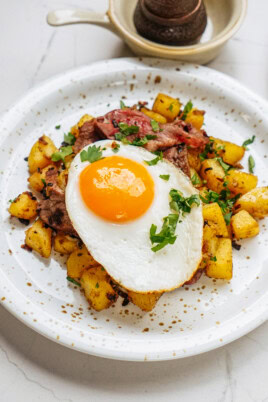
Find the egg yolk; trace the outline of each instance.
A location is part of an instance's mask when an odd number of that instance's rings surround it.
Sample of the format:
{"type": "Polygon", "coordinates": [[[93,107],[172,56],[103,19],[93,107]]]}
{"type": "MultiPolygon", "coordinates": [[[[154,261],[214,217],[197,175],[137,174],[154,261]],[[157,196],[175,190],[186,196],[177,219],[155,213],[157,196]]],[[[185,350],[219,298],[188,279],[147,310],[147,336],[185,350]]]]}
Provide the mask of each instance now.
{"type": "Polygon", "coordinates": [[[95,162],[87,166],[80,174],[80,190],[83,200],[89,209],[102,218],[115,223],[121,223],[137,219],[147,211],[152,203],[154,196],[154,183],[152,178],[147,169],[140,164],[130,159],[119,156],[110,156],[95,162]]]}

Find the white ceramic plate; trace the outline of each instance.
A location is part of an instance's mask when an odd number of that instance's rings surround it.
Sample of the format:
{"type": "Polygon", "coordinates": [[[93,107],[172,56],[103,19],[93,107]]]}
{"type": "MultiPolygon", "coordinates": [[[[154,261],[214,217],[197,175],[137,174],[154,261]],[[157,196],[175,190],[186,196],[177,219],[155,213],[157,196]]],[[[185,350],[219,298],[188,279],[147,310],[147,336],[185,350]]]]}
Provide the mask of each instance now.
{"type": "MultiPolygon", "coordinates": [[[[164,295],[151,313],[144,313],[132,305],[122,307],[119,299],[114,307],[99,313],[90,310],[82,294],[66,281],[66,270],[64,262],[57,254],[48,261],[21,249],[25,227],[9,216],[7,211],[8,201],[27,188],[27,164],[24,160],[35,140],[44,133],[52,137],[57,145],[61,143],[64,133],[85,113],[99,115],[119,106],[119,100],[124,96],[125,104],[132,104],[139,100],[151,101],[159,91],[179,97],[185,103],[190,97],[197,107],[206,110],[206,128],[209,135],[230,139],[239,144],[256,134],[256,140],[247,155],[252,154],[256,162],[256,173],[259,177],[259,185],[268,185],[268,107],[265,102],[233,80],[224,75],[207,68],[154,59],[119,59],[98,63],[71,71],[49,80],[30,92],[2,117],[0,122],[1,144],[0,154],[1,224],[0,242],[1,260],[0,301],[9,311],[26,324],[43,335],[66,346],[88,353],[109,358],[129,360],[165,360],[193,355],[216,348],[238,338],[259,325],[267,318],[268,294],[268,262],[267,249],[268,241],[267,220],[260,221],[261,232],[258,237],[243,242],[240,252],[234,250],[234,276],[231,282],[209,279],[204,275],[197,284],[164,295]],[[54,129],[57,124],[62,125],[60,130],[54,129]]],[[[243,165],[248,166],[246,158],[243,165]]]]}

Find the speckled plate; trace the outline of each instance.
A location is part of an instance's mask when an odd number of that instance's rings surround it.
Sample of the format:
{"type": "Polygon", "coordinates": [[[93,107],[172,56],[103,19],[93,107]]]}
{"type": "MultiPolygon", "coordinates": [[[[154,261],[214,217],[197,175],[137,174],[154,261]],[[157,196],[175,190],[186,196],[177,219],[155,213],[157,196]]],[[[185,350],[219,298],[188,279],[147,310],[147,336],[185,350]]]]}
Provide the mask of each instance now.
{"type": "Polygon", "coordinates": [[[190,97],[196,106],[206,110],[206,128],[208,133],[215,136],[230,139],[239,144],[254,134],[257,138],[250,151],[256,162],[256,173],[259,177],[259,185],[268,184],[268,107],[265,102],[233,80],[208,68],[154,59],[137,59],[133,58],[100,62],[65,73],[42,84],[24,97],[0,119],[1,145],[0,153],[1,207],[1,231],[0,235],[1,261],[0,300],[3,306],[27,325],[47,337],[64,345],[87,353],[110,358],[128,360],[166,360],[193,355],[216,348],[240,337],[262,323],[268,316],[268,262],[267,249],[268,241],[267,220],[260,221],[261,234],[257,237],[243,242],[241,251],[234,250],[234,276],[231,282],[209,279],[204,275],[196,285],[186,287],[164,295],[151,313],[144,313],[131,304],[122,308],[120,300],[111,308],[100,313],[90,310],[81,292],[66,280],[66,267],[63,259],[54,254],[48,261],[21,249],[25,227],[15,219],[10,219],[7,211],[8,201],[27,188],[27,164],[24,160],[35,140],[44,133],[52,137],[57,145],[61,143],[64,133],[85,113],[99,115],[119,106],[119,101],[122,97],[128,105],[140,100],[152,101],[159,90],[178,97],[185,103],[190,97]],[[60,130],[54,129],[57,124],[62,125],[60,130]]]}

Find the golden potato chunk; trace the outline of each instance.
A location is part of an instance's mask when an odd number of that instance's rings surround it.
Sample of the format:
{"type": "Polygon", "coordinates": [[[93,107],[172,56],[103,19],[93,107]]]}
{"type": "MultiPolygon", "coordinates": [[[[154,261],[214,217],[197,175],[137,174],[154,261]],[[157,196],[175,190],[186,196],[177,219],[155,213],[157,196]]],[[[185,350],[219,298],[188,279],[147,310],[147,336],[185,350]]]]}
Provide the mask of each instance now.
{"type": "Polygon", "coordinates": [[[74,158],[75,158],[75,154],[71,154],[71,155],[66,156],[64,160],[65,168],[68,171],[74,158]]]}
{"type": "Polygon", "coordinates": [[[199,154],[199,151],[192,149],[188,149],[188,161],[191,168],[193,168],[198,172],[200,171],[201,167],[201,162],[199,154]]]}
{"type": "Polygon", "coordinates": [[[207,262],[206,273],[209,277],[217,279],[223,279],[228,280],[232,279],[232,243],[230,239],[220,238],[215,238],[212,242],[210,257],[207,262]]]}
{"type": "Polygon", "coordinates": [[[207,225],[211,227],[213,230],[216,236],[219,236],[227,238],[229,236],[227,228],[222,211],[220,207],[217,203],[210,203],[212,204],[207,204],[203,205],[203,215],[205,226],[207,225]]]}
{"type": "Polygon", "coordinates": [[[37,206],[38,204],[36,198],[29,192],[25,192],[21,194],[11,203],[11,204],[9,208],[9,213],[13,216],[21,219],[25,219],[28,220],[33,218],[36,217],[37,213],[37,206]]]}
{"type": "Polygon", "coordinates": [[[187,115],[185,120],[187,124],[188,123],[192,124],[196,129],[200,130],[204,122],[204,116],[205,112],[197,109],[198,108],[194,108],[190,110],[190,111],[187,115]]]}
{"type": "Polygon", "coordinates": [[[245,210],[253,216],[261,219],[268,216],[268,187],[260,187],[254,189],[240,197],[234,207],[235,211],[245,210]]]}
{"type": "Polygon", "coordinates": [[[50,168],[54,168],[56,166],[53,164],[49,164],[48,166],[43,169],[39,172],[39,171],[34,172],[28,179],[28,181],[30,185],[35,191],[39,191],[39,192],[43,190],[46,179],[46,173],[50,168]]]}
{"type": "Polygon", "coordinates": [[[70,254],[75,251],[78,247],[78,239],[59,233],[55,236],[54,241],[54,250],[62,254],[70,254]]]}
{"type": "Polygon", "coordinates": [[[181,105],[181,104],[178,99],[170,97],[170,96],[160,93],[159,93],[156,98],[152,109],[153,111],[154,112],[159,114],[163,116],[170,122],[174,121],[174,120],[178,115],[180,111],[181,105]]]}
{"type": "Polygon", "coordinates": [[[163,116],[160,114],[146,108],[141,108],[141,112],[143,113],[152,119],[158,122],[159,123],[163,123],[163,124],[167,122],[167,119],[163,116]]]}
{"type": "Polygon", "coordinates": [[[255,236],[259,234],[259,226],[258,222],[246,211],[242,210],[241,211],[237,213],[238,214],[232,216],[231,220],[231,224],[234,235],[237,240],[246,238],[250,238],[255,236]]]}
{"type": "Polygon", "coordinates": [[[81,282],[81,286],[89,303],[96,311],[100,311],[109,307],[117,300],[118,296],[114,290],[110,283],[110,278],[102,266],[98,265],[98,266],[86,270],[82,273],[81,282]]]}
{"type": "Polygon", "coordinates": [[[47,226],[41,219],[38,219],[26,232],[25,244],[32,249],[39,253],[43,258],[49,258],[51,253],[52,243],[52,229],[47,226]]]}
{"type": "Polygon", "coordinates": [[[191,181],[194,187],[198,188],[202,187],[202,180],[195,169],[194,168],[190,168],[190,171],[191,181]]]}
{"type": "Polygon", "coordinates": [[[57,181],[58,186],[59,186],[64,192],[67,185],[68,179],[68,170],[63,170],[63,172],[62,170],[58,176],[57,181]]]}
{"type": "Polygon", "coordinates": [[[252,174],[240,171],[235,169],[231,169],[226,177],[226,181],[228,182],[228,187],[233,194],[245,194],[247,193],[256,187],[258,182],[258,178],[252,174]]]}
{"type": "Polygon", "coordinates": [[[31,150],[28,158],[28,162],[29,170],[31,174],[38,170],[38,169],[42,169],[47,166],[51,163],[51,157],[53,153],[57,152],[57,149],[53,142],[50,138],[45,135],[43,135],[33,146],[31,150]]]}
{"type": "Polygon", "coordinates": [[[86,114],[82,116],[77,124],[72,127],[70,131],[72,135],[73,135],[77,138],[79,134],[79,128],[81,128],[86,121],[91,121],[94,117],[88,114],[86,114]]]}
{"type": "MultiPolygon", "coordinates": [[[[209,189],[219,193],[223,190],[223,184],[225,180],[225,173],[223,169],[217,160],[211,159],[207,159],[202,162],[201,167],[200,175],[203,180],[206,180],[206,185],[209,189]]],[[[229,183],[229,175],[227,179],[229,183]]]]}
{"type": "Polygon", "coordinates": [[[160,293],[150,293],[146,294],[138,293],[132,291],[128,291],[128,294],[130,301],[144,311],[151,311],[155,306],[162,294],[160,293]]]}
{"type": "Polygon", "coordinates": [[[211,136],[210,139],[214,141],[213,146],[219,156],[222,157],[223,161],[228,164],[234,166],[242,159],[245,153],[245,148],[241,146],[239,146],[233,143],[216,138],[211,136]]]}
{"type": "Polygon", "coordinates": [[[67,270],[68,276],[74,279],[80,279],[84,270],[89,268],[92,267],[99,265],[93,258],[89,253],[86,247],[83,244],[82,248],[79,248],[73,251],[70,255],[67,261],[67,270]]]}

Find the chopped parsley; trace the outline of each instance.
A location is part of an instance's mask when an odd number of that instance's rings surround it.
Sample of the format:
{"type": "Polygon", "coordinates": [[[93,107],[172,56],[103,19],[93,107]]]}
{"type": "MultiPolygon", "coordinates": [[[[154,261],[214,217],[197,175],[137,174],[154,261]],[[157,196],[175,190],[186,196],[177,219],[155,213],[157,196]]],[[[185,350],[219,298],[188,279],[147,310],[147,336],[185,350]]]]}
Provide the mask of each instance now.
{"type": "Polygon", "coordinates": [[[56,125],[55,128],[57,130],[59,130],[61,127],[61,125],[56,125]]]}
{"type": "Polygon", "coordinates": [[[122,109],[126,108],[125,104],[121,99],[120,101],[120,109],[122,109]]]}
{"type": "Polygon", "coordinates": [[[160,131],[159,123],[157,121],[153,120],[151,120],[151,125],[153,132],[157,132],[160,131]]]}
{"type": "Polygon", "coordinates": [[[195,172],[191,178],[191,181],[194,186],[197,185],[201,184],[201,182],[200,178],[199,178],[197,173],[195,172]]]}
{"type": "Polygon", "coordinates": [[[138,137],[134,139],[132,143],[129,143],[132,145],[141,147],[147,144],[149,140],[152,140],[158,138],[154,135],[147,135],[142,138],[138,138],[138,137]]]}
{"type": "Polygon", "coordinates": [[[69,132],[68,134],[64,134],[64,142],[70,145],[74,145],[75,141],[76,141],[76,137],[72,134],[69,132]]]}
{"type": "Polygon", "coordinates": [[[207,158],[209,153],[213,153],[214,151],[213,146],[214,148],[214,140],[210,139],[208,145],[207,143],[204,150],[199,156],[201,160],[202,161],[203,161],[207,158]]]}
{"type": "Polygon", "coordinates": [[[218,158],[215,158],[221,166],[223,169],[226,175],[228,172],[232,167],[224,162],[222,158],[220,157],[216,157],[218,158]]]}
{"type": "Polygon", "coordinates": [[[139,132],[139,126],[133,125],[129,125],[125,123],[121,122],[119,122],[118,125],[120,131],[123,135],[128,136],[128,135],[135,134],[139,132]]]}
{"type": "Polygon", "coordinates": [[[217,260],[216,256],[212,257],[210,257],[210,260],[216,262],[217,260]]]}
{"type": "Polygon", "coordinates": [[[59,151],[52,154],[51,159],[54,162],[60,161],[60,160],[64,162],[66,156],[71,155],[73,152],[72,146],[61,147],[59,151]]]}
{"type": "Polygon", "coordinates": [[[252,173],[254,173],[255,163],[255,162],[254,158],[250,155],[248,159],[249,172],[252,173]]]}
{"type": "Polygon", "coordinates": [[[248,147],[247,146],[252,144],[254,141],[256,137],[255,134],[252,138],[248,139],[247,140],[243,142],[242,147],[246,149],[244,150],[248,150],[248,147]]]}
{"type": "Polygon", "coordinates": [[[200,199],[198,195],[196,194],[186,198],[183,195],[180,191],[173,189],[171,189],[169,194],[171,198],[170,207],[173,210],[183,215],[186,213],[190,213],[192,208],[194,205],[199,206],[200,204],[200,199]]]}
{"type": "Polygon", "coordinates": [[[45,179],[42,178],[41,180],[45,188],[47,185],[47,184],[45,180],[45,179]]]}
{"type": "Polygon", "coordinates": [[[169,244],[174,244],[176,240],[177,236],[175,234],[176,229],[179,217],[179,215],[177,214],[169,214],[167,217],[163,218],[163,224],[160,232],[156,233],[157,229],[156,225],[152,224],[150,230],[150,239],[153,246],[152,248],[151,248],[153,252],[156,252],[160,250],[169,244]]]}
{"type": "Polygon", "coordinates": [[[68,276],[67,277],[66,279],[70,282],[77,286],[81,287],[81,284],[74,279],[68,276]]]}
{"type": "Polygon", "coordinates": [[[183,111],[182,120],[185,120],[186,119],[188,114],[193,108],[193,104],[191,100],[189,100],[185,106],[183,111]]]}
{"type": "Polygon", "coordinates": [[[81,162],[89,161],[91,163],[97,161],[102,158],[102,154],[101,147],[96,147],[94,144],[93,146],[89,146],[87,151],[85,150],[82,151],[80,155],[81,162]]]}
{"type": "Polygon", "coordinates": [[[168,175],[160,175],[159,177],[164,180],[167,181],[168,181],[170,177],[169,173],[168,175]]]}
{"type": "Polygon", "coordinates": [[[120,144],[119,144],[115,142],[112,144],[112,150],[115,154],[116,153],[118,152],[120,148],[120,144]]]}
{"type": "Polygon", "coordinates": [[[17,198],[12,199],[14,200],[11,199],[7,202],[11,203],[15,202],[17,198]]]}
{"type": "Polygon", "coordinates": [[[223,190],[218,194],[218,193],[211,190],[206,191],[205,197],[204,197],[200,195],[200,199],[201,199],[203,203],[207,204],[214,203],[218,203],[223,213],[226,224],[229,225],[231,217],[232,217],[232,210],[234,205],[238,199],[241,195],[242,194],[238,194],[234,197],[229,199],[231,193],[229,189],[227,188],[226,188],[223,190]]]}
{"type": "Polygon", "coordinates": [[[95,288],[99,288],[99,283],[97,282],[95,286],[95,288]]]}
{"type": "Polygon", "coordinates": [[[168,108],[168,110],[172,112],[173,111],[173,107],[174,107],[173,103],[171,103],[168,108]]]}
{"type": "Polygon", "coordinates": [[[157,157],[152,160],[148,161],[146,161],[144,162],[150,166],[153,166],[157,164],[158,162],[163,160],[163,154],[161,150],[158,155],[157,153],[157,157]]]}
{"type": "Polygon", "coordinates": [[[225,222],[227,226],[230,224],[231,218],[233,214],[232,210],[231,212],[225,214],[224,217],[225,222]]]}

